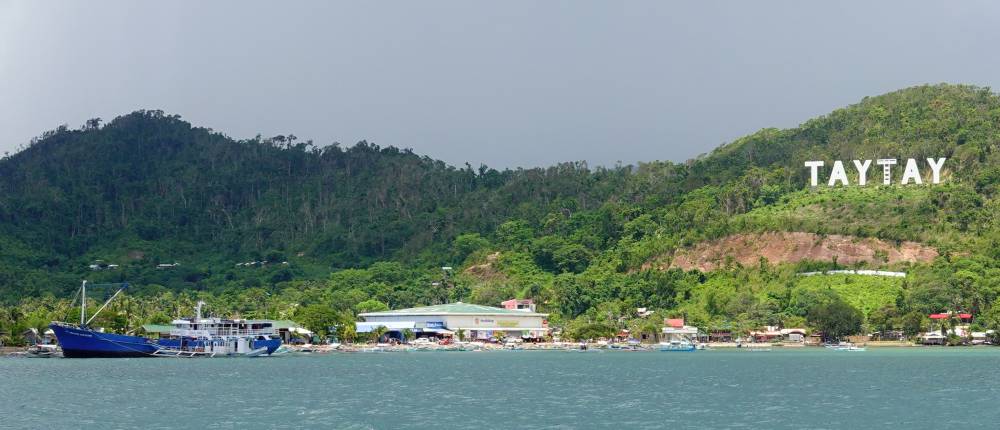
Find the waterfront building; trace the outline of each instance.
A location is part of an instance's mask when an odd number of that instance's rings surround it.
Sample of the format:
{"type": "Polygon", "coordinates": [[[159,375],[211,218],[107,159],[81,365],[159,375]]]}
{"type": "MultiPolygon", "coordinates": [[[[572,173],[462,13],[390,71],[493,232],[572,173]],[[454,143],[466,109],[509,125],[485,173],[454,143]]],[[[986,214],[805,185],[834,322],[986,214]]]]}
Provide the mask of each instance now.
{"type": "Polygon", "coordinates": [[[946,343],[947,337],[936,331],[930,331],[925,333],[918,336],[921,344],[926,345],[943,345],[946,343]]]}
{"type": "MultiPolygon", "coordinates": [[[[453,303],[379,312],[371,312],[359,314],[364,321],[356,323],[356,332],[361,333],[370,332],[380,326],[386,328],[391,338],[400,338],[403,331],[409,329],[419,337],[451,337],[459,330],[463,331],[466,339],[477,339],[484,340],[497,337],[532,339],[541,339],[549,333],[548,314],[534,312],[529,309],[518,308],[509,309],[457,302],[453,303]]],[[[534,303],[528,303],[532,308],[534,303]]]]}
{"type": "Polygon", "coordinates": [[[685,325],[685,319],[678,319],[668,318],[664,320],[665,325],[662,330],[662,334],[661,343],[682,342],[692,343],[698,341],[703,336],[699,336],[699,330],[697,327],[685,325]]]}
{"type": "Polygon", "coordinates": [[[720,328],[711,330],[708,334],[708,338],[709,342],[713,342],[728,343],[734,341],[732,330],[727,328],[725,329],[720,328]]]}
{"type": "Polygon", "coordinates": [[[778,341],[793,342],[797,342],[801,343],[805,341],[807,333],[804,328],[786,328],[780,329],[775,326],[769,326],[761,330],[750,332],[750,336],[757,342],[774,342],[778,341]]]}

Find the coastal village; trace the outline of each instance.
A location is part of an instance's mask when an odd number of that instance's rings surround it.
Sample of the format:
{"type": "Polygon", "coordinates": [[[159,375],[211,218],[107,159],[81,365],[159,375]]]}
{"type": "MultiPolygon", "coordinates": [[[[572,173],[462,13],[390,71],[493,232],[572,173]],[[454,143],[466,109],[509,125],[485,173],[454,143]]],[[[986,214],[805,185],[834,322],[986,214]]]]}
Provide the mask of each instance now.
{"type": "MultiPolygon", "coordinates": [[[[972,314],[961,312],[946,312],[927,315],[929,331],[908,339],[899,331],[849,336],[832,342],[821,333],[800,327],[763,326],[741,333],[729,328],[704,328],[687,325],[683,318],[664,318],[660,331],[636,333],[626,328],[611,336],[582,339],[564,337],[561,328],[549,326],[548,314],[536,312],[536,304],[531,299],[509,299],[497,307],[458,302],[402,309],[360,313],[354,327],[357,337],[353,343],[342,342],[334,336],[321,336],[292,320],[242,320],[247,326],[265,327],[283,344],[277,354],[304,354],[340,352],[470,351],[499,350],[688,351],[732,348],[761,351],[777,348],[822,347],[863,351],[866,347],[981,346],[994,344],[994,330],[974,331],[972,314]]],[[[53,329],[41,330],[32,328],[21,334],[23,345],[3,347],[4,355],[48,356],[57,354],[59,343],[53,329]]],[[[144,324],[139,333],[152,339],[166,339],[177,335],[179,326],[166,324],[144,324]]],[[[636,316],[650,316],[654,313],[645,308],[636,308],[636,316]]],[[[337,332],[338,327],[329,327],[327,333],[337,332]]]]}

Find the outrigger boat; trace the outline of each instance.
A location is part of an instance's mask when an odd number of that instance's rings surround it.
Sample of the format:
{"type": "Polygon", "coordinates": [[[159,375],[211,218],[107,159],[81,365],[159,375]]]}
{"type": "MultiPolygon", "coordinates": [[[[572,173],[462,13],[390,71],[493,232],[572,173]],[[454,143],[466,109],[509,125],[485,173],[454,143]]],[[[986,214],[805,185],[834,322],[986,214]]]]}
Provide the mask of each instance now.
{"type": "Polygon", "coordinates": [[[676,340],[666,341],[659,343],[659,350],[665,352],[688,352],[696,350],[696,345],[686,340],[676,340]]]}
{"type": "Polygon", "coordinates": [[[202,301],[198,303],[196,317],[192,319],[180,319],[172,321],[175,328],[171,330],[169,337],[154,340],[139,336],[106,333],[88,326],[97,315],[129,285],[125,282],[90,318],[86,319],[86,280],[80,290],[81,303],[80,324],[76,325],[55,321],[49,324],[59,342],[65,358],[112,357],[185,357],[252,356],[269,355],[280,347],[282,341],[275,335],[271,321],[227,320],[216,318],[201,318],[202,301]]]}
{"type": "Polygon", "coordinates": [[[836,351],[842,351],[861,352],[866,351],[866,347],[859,347],[852,343],[848,342],[841,342],[837,344],[825,345],[826,348],[835,350],[836,351]]]}
{"type": "Polygon", "coordinates": [[[50,344],[36,344],[25,352],[25,356],[35,358],[40,358],[61,357],[63,353],[59,350],[58,345],[50,344]]]}
{"type": "Polygon", "coordinates": [[[197,302],[195,318],[179,319],[171,321],[175,328],[171,330],[168,338],[150,341],[161,347],[153,355],[182,357],[193,356],[240,356],[251,357],[273,354],[281,345],[281,340],[275,333],[271,321],[239,320],[212,318],[202,318],[201,311],[204,302],[197,302]]]}

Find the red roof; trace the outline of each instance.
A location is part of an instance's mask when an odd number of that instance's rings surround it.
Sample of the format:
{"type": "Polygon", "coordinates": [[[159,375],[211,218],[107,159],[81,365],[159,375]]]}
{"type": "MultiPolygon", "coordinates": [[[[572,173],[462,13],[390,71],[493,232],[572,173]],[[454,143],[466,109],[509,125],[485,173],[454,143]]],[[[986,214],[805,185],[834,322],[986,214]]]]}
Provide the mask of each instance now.
{"type": "Polygon", "coordinates": [[[684,319],[666,319],[666,325],[667,325],[674,328],[680,328],[684,326],[684,319]]]}
{"type": "MultiPolygon", "coordinates": [[[[932,319],[947,319],[951,317],[951,314],[945,313],[939,313],[935,314],[928,315],[932,319]]],[[[961,313],[956,315],[961,319],[971,319],[972,315],[968,313],[961,313]]]]}

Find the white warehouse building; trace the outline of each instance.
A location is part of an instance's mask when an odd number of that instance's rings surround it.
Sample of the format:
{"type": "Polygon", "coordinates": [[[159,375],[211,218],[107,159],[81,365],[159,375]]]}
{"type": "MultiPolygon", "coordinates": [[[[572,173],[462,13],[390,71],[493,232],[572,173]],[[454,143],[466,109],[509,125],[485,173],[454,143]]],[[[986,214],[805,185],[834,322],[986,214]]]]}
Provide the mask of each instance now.
{"type": "Polygon", "coordinates": [[[391,332],[400,333],[406,329],[410,329],[419,336],[451,336],[461,329],[466,339],[488,339],[501,331],[504,337],[516,337],[538,339],[548,335],[548,314],[533,312],[529,310],[507,309],[457,302],[455,303],[379,312],[372,312],[359,314],[365,321],[356,323],[358,333],[371,332],[375,327],[383,326],[391,332]]]}

